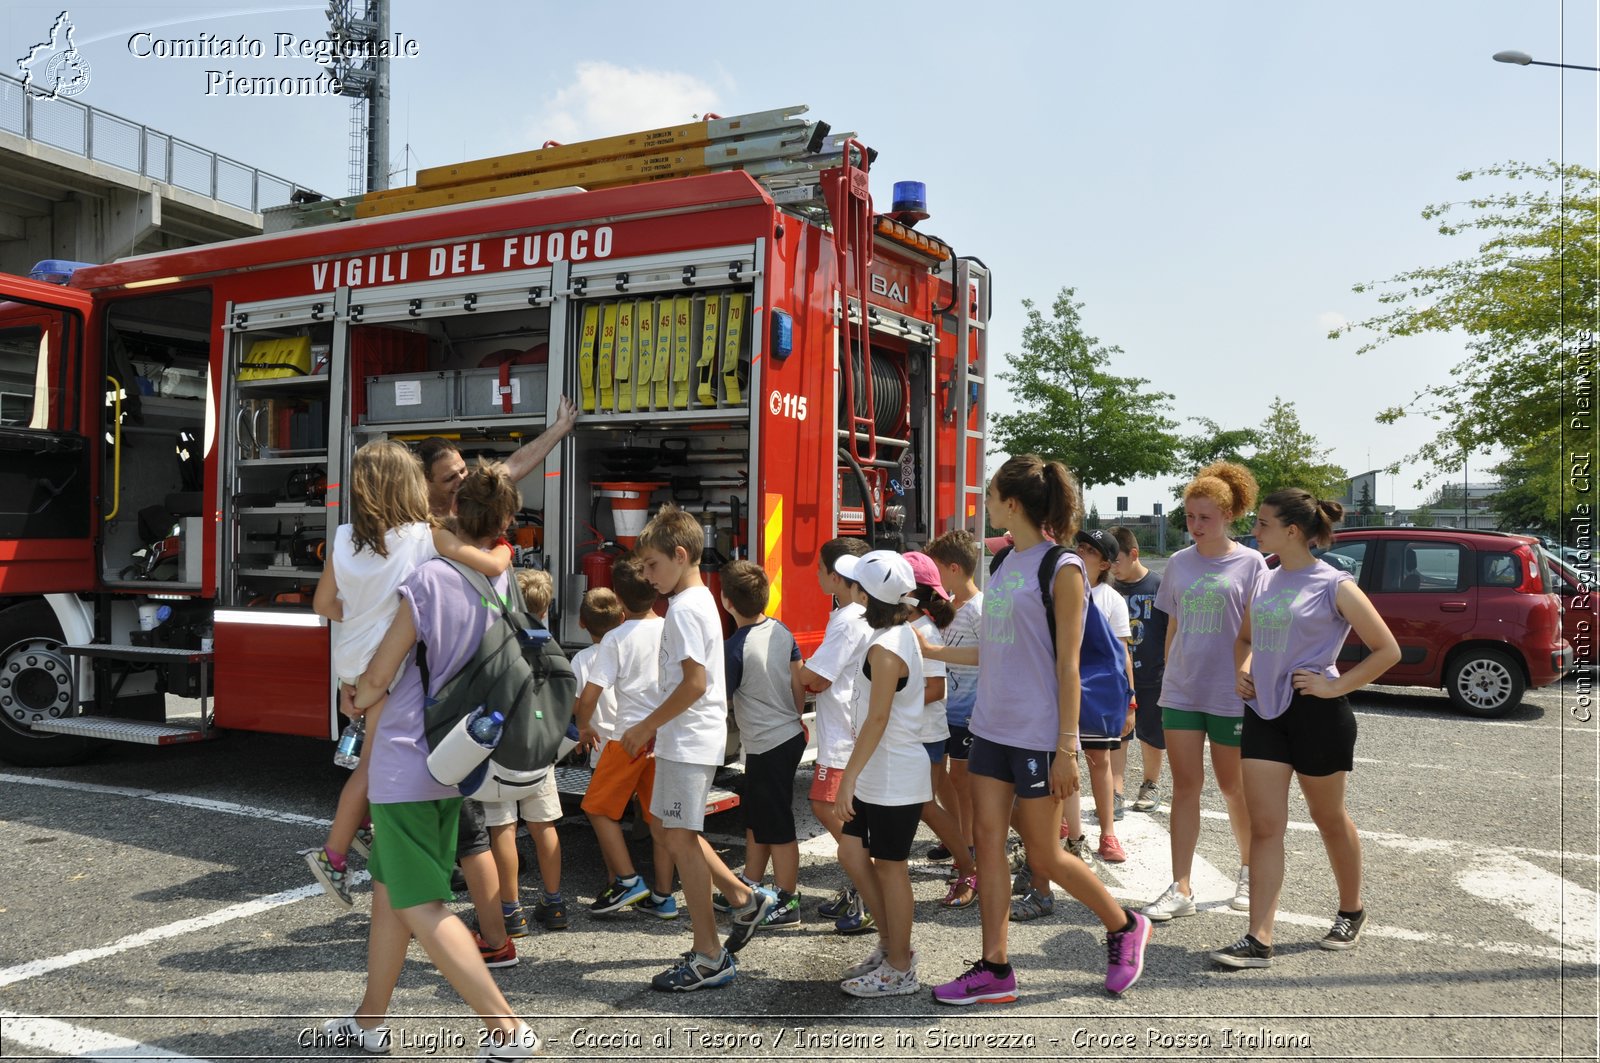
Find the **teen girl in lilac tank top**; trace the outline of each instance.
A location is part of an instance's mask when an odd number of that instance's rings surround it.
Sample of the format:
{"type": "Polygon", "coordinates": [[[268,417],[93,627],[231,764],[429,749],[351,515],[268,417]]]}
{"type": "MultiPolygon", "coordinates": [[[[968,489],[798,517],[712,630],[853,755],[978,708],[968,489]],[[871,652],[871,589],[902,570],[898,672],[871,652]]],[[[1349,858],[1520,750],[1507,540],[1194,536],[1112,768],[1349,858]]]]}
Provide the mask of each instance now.
{"type": "Polygon", "coordinates": [[[1395,638],[1352,578],[1311,555],[1310,546],[1327,543],[1343,511],[1338,502],[1318,501],[1306,491],[1292,488],[1275,492],[1262,501],[1254,528],[1262,551],[1278,554],[1280,567],[1261,578],[1239,636],[1242,651],[1236,690],[1249,703],[1244,719],[1242,754],[1243,786],[1252,826],[1250,932],[1231,946],[1210,953],[1214,961],[1228,967],[1266,967],[1272,959],[1273,925],[1284,874],[1284,845],[1290,777],[1295,774],[1324,844],[1339,892],[1339,907],[1332,929],[1319,942],[1325,949],[1344,950],[1356,945],[1366,918],[1361,897],[1361,852],[1357,831],[1345,807],[1346,778],[1352,766],[1357,725],[1345,695],[1378,678],[1401,658],[1395,638]],[[1352,627],[1370,653],[1342,676],[1334,664],[1352,627]]]}
{"type": "Polygon", "coordinates": [[[1079,655],[1087,595],[1082,562],[1069,547],[1055,570],[1052,593],[1057,633],[1052,647],[1038,583],[1039,566],[1053,539],[1070,542],[1078,527],[1081,505],[1076,481],[1063,465],[1028,454],[1009,458],[992,480],[986,493],[990,524],[1012,533],[1015,546],[988,583],[980,646],[922,647],[926,657],[955,664],[980,665],[978,698],[969,727],[974,737],[967,765],[973,800],[983,958],[956,979],[934,989],[935,1001],[952,1005],[1011,1002],[1017,998],[1017,979],[1007,957],[1010,881],[1005,842],[1013,810],[1034,874],[1047,876],[1092,910],[1107,929],[1107,991],[1121,994],[1139,978],[1150,931],[1149,919],[1123,908],[1085,863],[1062,850],[1058,841],[1063,799],[1078,788],[1079,655]]]}

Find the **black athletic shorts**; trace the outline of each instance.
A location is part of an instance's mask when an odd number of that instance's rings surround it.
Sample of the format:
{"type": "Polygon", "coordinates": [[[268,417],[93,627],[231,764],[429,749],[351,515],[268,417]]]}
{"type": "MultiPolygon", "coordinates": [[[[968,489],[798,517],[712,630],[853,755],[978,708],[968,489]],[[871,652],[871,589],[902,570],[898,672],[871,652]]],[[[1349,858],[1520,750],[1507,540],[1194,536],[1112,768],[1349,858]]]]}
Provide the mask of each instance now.
{"type": "Polygon", "coordinates": [[[1351,771],[1357,734],[1357,723],[1347,698],[1323,699],[1296,691],[1284,714],[1268,721],[1246,705],[1241,741],[1241,757],[1289,764],[1299,774],[1316,777],[1351,771]]]}
{"type": "Polygon", "coordinates": [[[490,851],[491,845],[485,822],[483,807],[478,801],[468,799],[462,801],[458,820],[457,859],[490,851]]]}
{"type": "Polygon", "coordinates": [[[1159,702],[1160,684],[1136,688],[1137,707],[1136,711],[1135,734],[1138,740],[1154,748],[1161,750],[1166,749],[1161,708],[1159,702]]]}
{"type": "Polygon", "coordinates": [[[806,746],[806,735],[802,732],[774,748],[761,753],[746,755],[740,806],[744,813],[745,826],[758,845],[781,845],[798,841],[793,808],[794,784],[800,760],[806,746]]]}
{"type": "Polygon", "coordinates": [[[970,730],[965,726],[950,724],[948,728],[950,733],[946,743],[946,754],[952,760],[968,761],[973,740],[973,736],[970,730]]]}
{"type": "Polygon", "coordinates": [[[877,805],[855,798],[854,803],[855,817],[843,824],[843,833],[861,839],[870,856],[874,859],[890,861],[907,861],[920,821],[924,804],[895,806],[877,805]]]}

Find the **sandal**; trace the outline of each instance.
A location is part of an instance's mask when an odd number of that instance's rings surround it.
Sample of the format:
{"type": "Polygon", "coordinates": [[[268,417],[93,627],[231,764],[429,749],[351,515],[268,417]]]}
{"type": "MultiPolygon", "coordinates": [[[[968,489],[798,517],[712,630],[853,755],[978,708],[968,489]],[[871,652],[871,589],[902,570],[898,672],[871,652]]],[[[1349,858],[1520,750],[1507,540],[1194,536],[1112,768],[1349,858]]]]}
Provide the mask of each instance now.
{"type": "Polygon", "coordinates": [[[1052,893],[1036,889],[1031,889],[1026,893],[1012,901],[1009,921],[1029,921],[1053,914],[1054,903],[1052,893]]]}
{"type": "Polygon", "coordinates": [[[944,899],[940,902],[943,907],[956,910],[963,909],[972,905],[977,900],[977,884],[976,875],[958,877],[951,885],[944,899]]]}

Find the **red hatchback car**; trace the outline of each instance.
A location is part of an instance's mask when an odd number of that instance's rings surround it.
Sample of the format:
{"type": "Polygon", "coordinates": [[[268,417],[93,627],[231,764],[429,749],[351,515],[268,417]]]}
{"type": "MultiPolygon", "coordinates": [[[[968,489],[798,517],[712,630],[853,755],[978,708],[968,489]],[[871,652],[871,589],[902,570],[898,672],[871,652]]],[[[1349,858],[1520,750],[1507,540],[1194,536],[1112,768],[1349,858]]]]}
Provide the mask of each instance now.
{"type": "MultiPolygon", "coordinates": [[[[1573,650],[1563,634],[1562,599],[1550,590],[1556,577],[1536,539],[1525,535],[1440,528],[1380,528],[1347,529],[1335,533],[1328,560],[1353,573],[1394,635],[1401,649],[1401,661],[1378,680],[1379,684],[1443,687],[1458,709],[1479,717],[1501,717],[1518,706],[1525,690],[1557,683],[1573,665],[1573,650]]],[[[1352,635],[1340,655],[1340,669],[1349,668],[1366,654],[1365,647],[1352,635]]]]}

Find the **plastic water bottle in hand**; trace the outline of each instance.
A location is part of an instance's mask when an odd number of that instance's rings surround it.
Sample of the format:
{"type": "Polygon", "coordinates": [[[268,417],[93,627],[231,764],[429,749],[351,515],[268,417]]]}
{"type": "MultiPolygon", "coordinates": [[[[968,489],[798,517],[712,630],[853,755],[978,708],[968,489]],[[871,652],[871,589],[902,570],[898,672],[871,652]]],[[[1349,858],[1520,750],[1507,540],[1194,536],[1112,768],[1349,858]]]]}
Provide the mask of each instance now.
{"type": "Polygon", "coordinates": [[[337,744],[334,762],[337,766],[353,770],[359,763],[364,741],[365,717],[358,717],[350,722],[342,732],[337,744]]]}

